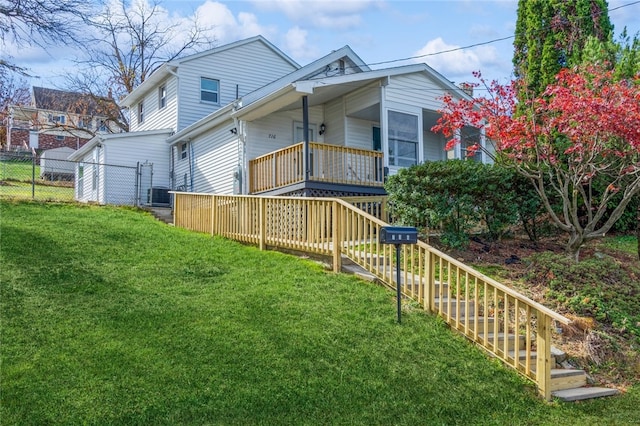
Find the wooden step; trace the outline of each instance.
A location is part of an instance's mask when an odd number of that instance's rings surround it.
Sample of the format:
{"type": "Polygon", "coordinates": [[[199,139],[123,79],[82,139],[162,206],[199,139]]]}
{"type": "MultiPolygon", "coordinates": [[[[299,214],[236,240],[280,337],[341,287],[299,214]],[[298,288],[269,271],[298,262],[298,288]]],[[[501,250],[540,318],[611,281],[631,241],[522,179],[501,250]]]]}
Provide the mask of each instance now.
{"type": "MultiPolygon", "coordinates": [[[[516,336],[512,334],[507,334],[505,338],[505,333],[500,332],[502,333],[498,333],[497,340],[497,344],[500,349],[504,348],[504,343],[506,337],[507,340],[507,350],[512,351],[515,349],[516,336]]],[[[524,335],[518,335],[518,342],[519,348],[525,348],[526,342],[524,335]]],[[[495,335],[494,333],[489,333],[487,336],[487,341],[493,344],[495,335]]],[[[477,337],[484,338],[484,333],[480,333],[477,337]]]]}
{"type": "Polygon", "coordinates": [[[576,388],[585,386],[587,383],[587,376],[584,370],[572,369],[551,369],[551,391],[557,391],[576,388]]]}
{"type": "Polygon", "coordinates": [[[602,397],[613,396],[620,392],[616,389],[612,389],[600,387],[581,387],[555,391],[552,392],[552,396],[566,402],[569,402],[602,397]]]}
{"type": "MultiPolygon", "coordinates": [[[[473,331],[477,326],[478,332],[483,332],[485,323],[486,321],[488,330],[491,332],[493,331],[495,322],[495,317],[480,317],[476,318],[472,316],[468,318],[468,325],[469,329],[473,331]]],[[[455,315],[451,315],[452,318],[457,319],[463,328],[465,324],[466,318],[465,315],[458,319],[455,315]]]]}
{"type": "MultiPolygon", "coordinates": [[[[442,298],[442,312],[446,314],[451,308],[450,316],[457,316],[458,312],[457,299],[442,298]]],[[[467,312],[466,301],[462,300],[459,303],[459,315],[467,315],[473,316],[475,312],[475,302],[471,301],[468,302],[469,311],[467,312]]],[[[435,297],[434,301],[434,305],[437,311],[440,307],[440,299],[435,297]]]]}

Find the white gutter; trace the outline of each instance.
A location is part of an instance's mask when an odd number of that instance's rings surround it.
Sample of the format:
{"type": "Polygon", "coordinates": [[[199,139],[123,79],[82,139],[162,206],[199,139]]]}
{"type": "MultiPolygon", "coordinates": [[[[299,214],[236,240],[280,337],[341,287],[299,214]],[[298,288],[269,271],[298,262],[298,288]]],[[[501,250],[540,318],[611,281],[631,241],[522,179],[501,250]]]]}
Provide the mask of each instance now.
{"type": "Polygon", "coordinates": [[[228,105],[199,120],[168,138],[166,142],[172,145],[186,139],[192,139],[205,132],[231,119],[232,115],[229,113],[233,110],[234,104],[228,104],[228,105]]]}

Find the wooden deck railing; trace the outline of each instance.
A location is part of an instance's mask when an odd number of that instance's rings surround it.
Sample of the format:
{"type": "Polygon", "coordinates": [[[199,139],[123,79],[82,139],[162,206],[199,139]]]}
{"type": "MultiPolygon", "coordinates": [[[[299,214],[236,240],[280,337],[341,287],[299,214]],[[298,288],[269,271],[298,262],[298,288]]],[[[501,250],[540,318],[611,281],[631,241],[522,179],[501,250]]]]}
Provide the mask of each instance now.
{"type": "MultiPolygon", "coordinates": [[[[549,401],[551,397],[551,331],[553,322],[568,324],[569,320],[506,286],[420,241],[414,246],[401,246],[401,287],[403,295],[417,301],[425,310],[441,317],[454,329],[536,383],[542,396],[549,401]]],[[[269,247],[289,249],[332,257],[334,271],[341,271],[341,260],[344,255],[375,275],[389,287],[396,289],[395,246],[377,244],[379,232],[385,222],[341,199],[285,197],[229,196],[175,193],[174,222],[176,226],[258,245],[262,249],[269,247]]]]}
{"type": "MultiPolygon", "coordinates": [[[[365,150],[313,142],[309,143],[310,181],[325,182],[340,184],[350,184],[381,187],[383,183],[383,156],[381,152],[365,150]]],[[[275,189],[296,183],[303,182],[305,178],[304,161],[304,143],[299,143],[253,159],[249,163],[249,193],[257,193],[275,189]]]]}

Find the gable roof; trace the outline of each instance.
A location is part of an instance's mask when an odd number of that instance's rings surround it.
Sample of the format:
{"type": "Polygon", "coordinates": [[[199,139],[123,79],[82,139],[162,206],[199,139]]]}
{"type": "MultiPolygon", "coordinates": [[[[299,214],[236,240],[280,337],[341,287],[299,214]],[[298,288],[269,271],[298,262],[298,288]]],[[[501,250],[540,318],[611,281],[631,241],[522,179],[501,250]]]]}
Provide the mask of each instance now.
{"type": "Polygon", "coordinates": [[[261,35],[257,35],[246,39],[240,40],[207,50],[190,55],[171,61],[169,62],[175,65],[213,54],[218,53],[258,41],[263,43],[267,47],[288,62],[295,68],[300,68],[300,65],[274,45],[261,35]]]}
{"type": "Polygon", "coordinates": [[[108,111],[112,109],[117,110],[117,106],[113,99],[105,97],[98,97],[88,94],[60,90],[34,86],[32,93],[32,107],[37,109],[69,113],[77,114],[90,115],[107,116],[114,111],[108,111]]]}
{"type": "Polygon", "coordinates": [[[296,81],[317,77],[327,66],[343,58],[347,58],[353,65],[351,68],[355,71],[356,75],[364,71],[369,71],[370,69],[362,59],[347,45],[324,56],[244,96],[236,103],[230,104],[212,113],[200,120],[183,129],[168,139],[168,143],[174,143],[185,138],[194,137],[216,126],[225,121],[230,119],[229,114],[239,105],[248,105],[271,94],[275,93],[288,88],[296,81]]]}
{"type": "Polygon", "coordinates": [[[243,103],[243,106],[231,114],[235,118],[251,121],[281,109],[292,107],[305,95],[309,96],[309,106],[320,104],[377,81],[383,81],[388,78],[415,73],[422,73],[432,79],[445,90],[449,90],[470,101],[470,96],[454,84],[426,64],[416,64],[368,71],[325,78],[314,78],[295,81],[267,93],[262,97],[254,100],[250,103],[243,103]]]}
{"type": "Polygon", "coordinates": [[[347,58],[354,63],[353,69],[354,73],[358,73],[371,70],[366,64],[347,44],[346,46],[334,51],[286,75],[281,78],[258,89],[242,97],[242,104],[247,105],[264,96],[269,93],[295,81],[302,80],[315,77],[330,64],[343,58],[347,58]]]}
{"type": "Polygon", "coordinates": [[[101,143],[110,141],[111,140],[128,140],[135,143],[137,139],[147,136],[159,135],[168,137],[173,133],[173,129],[154,129],[156,130],[151,130],[135,132],[126,132],[115,134],[99,134],[95,136],[79,149],[72,153],[68,158],[71,161],[81,160],[84,155],[89,152],[101,143]]]}
{"type": "Polygon", "coordinates": [[[204,57],[222,52],[255,42],[260,42],[270,49],[296,69],[300,68],[300,65],[263,37],[263,36],[260,35],[241,40],[210,49],[170,61],[164,63],[157,69],[142,83],[120,101],[120,105],[126,107],[130,107],[134,104],[151,88],[170,75],[175,73],[181,64],[204,57]]]}

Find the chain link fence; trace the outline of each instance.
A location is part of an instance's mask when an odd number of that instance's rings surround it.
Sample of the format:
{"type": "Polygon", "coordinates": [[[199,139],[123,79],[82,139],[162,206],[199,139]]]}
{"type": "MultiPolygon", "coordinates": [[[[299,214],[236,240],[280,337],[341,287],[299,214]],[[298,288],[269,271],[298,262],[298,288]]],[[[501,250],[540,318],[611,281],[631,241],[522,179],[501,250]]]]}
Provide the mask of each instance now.
{"type": "Polygon", "coordinates": [[[71,161],[67,159],[68,153],[45,151],[41,155],[26,150],[25,152],[0,152],[0,198],[29,199],[44,201],[76,201],[103,204],[146,206],[165,201],[165,191],[159,192],[153,185],[153,164],[147,163],[130,166],[71,161]]]}

